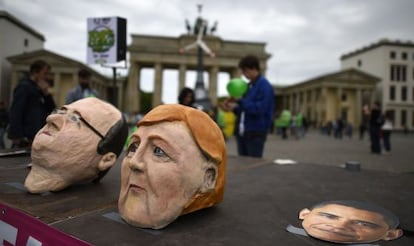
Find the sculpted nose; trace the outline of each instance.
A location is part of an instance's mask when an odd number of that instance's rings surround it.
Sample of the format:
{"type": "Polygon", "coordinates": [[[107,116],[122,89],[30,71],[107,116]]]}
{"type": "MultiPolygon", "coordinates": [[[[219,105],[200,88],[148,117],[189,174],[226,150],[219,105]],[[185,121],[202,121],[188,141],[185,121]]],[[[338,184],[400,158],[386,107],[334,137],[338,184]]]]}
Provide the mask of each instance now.
{"type": "Polygon", "coordinates": [[[64,124],[64,121],[66,116],[65,115],[57,114],[50,114],[46,119],[46,123],[47,125],[56,127],[59,131],[61,129],[64,124]]]}
{"type": "Polygon", "coordinates": [[[131,171],[134,172],[144,172],[146,166],[144,161],[142,157],[142,154],[137,151],[133,157],[128,160],[128,165],[131,171]]]}
{"type": "Polygon", "coordinates": [[[352,222],[344,220],[342,221],[340,221],[335,224],[335,228],[333,230],[337,232],[344,231],[352,231],[354,230],[352,226],[352,222]]]}

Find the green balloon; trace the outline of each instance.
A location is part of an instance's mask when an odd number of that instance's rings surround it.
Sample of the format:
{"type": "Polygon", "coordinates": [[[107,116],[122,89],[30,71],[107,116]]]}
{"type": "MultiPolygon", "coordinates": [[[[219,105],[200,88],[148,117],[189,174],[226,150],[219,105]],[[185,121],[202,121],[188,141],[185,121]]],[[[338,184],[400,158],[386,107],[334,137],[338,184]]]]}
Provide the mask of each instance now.
{"type": "Polygon", "coordinates": [[[235,78],[231,80],[230,80],[227,85],[227,90],[230,96],[236,98],[243,96],[246,92],[248,88],[248,87],[247,83],[243,80],[239,78],[235,78]]]}

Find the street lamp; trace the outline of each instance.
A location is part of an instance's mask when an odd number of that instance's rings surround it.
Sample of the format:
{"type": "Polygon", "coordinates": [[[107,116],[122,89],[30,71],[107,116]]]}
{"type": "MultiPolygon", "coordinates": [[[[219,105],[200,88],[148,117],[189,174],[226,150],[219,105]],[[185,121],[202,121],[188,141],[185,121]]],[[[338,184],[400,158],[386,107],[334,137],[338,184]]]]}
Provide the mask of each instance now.
{"type": "MultiPolygon", "coordinates": [[[[203,60],[204,58],[204,52],[210,55],[211,58],[215,57],[215,53],[209,48],[203,40],[203,36],[207,33],[207,22],[201,17],[201,13],[202,5],[198,4],[199,17],[197,17],[196,22],[194,28],[194,33],[197,37],[196,41],[180,49],[180,53],[183,53],[194,48],[197,48],[197,74],[195,87],[194,91],[195,95],[195,106],[200,109],[204,111],[210,111],[212,107],[211,99],[208,96],[208,92],[206,88],[205,88],[203,76],[204,68],[203,60]]],[[[191,27],[189,24],[188,20],[186,20],[186,27],[189,32],[191,31],[191,27]]],[[[215,31],[217,27],[217,21],[211,31],[215,31]]]]}

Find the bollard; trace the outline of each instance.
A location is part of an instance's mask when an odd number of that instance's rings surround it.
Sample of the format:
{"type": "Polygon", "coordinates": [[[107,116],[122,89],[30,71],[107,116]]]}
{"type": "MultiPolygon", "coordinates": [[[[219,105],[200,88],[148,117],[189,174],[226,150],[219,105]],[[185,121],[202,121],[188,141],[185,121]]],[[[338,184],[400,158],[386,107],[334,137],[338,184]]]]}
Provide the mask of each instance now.
{"type": "Polygon", "coordinates": [[[357,161],[347,161],[345,166],[346,170],[356,172],[360,171],[361,167],[360,169],[360,163],[357,161]]]}

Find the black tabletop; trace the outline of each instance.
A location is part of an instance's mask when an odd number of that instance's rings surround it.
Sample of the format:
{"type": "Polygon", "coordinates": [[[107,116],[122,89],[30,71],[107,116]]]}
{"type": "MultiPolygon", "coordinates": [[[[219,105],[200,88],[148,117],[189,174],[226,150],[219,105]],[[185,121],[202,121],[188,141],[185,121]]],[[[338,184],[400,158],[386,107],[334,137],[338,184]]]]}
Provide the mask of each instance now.
{"type": "MultiPolygon", "coordinates": [[[[0,201],[25,212],[67,233],[96,245],[335,245],[285,231],[289,224],[300,227],[298,216],[299,210],[325,200],[361,200],[378,204],[394,212],[400,219],[402,228],[414,231],[414,174],[401,174],[370,170],[350,171],[343,168],[301,163],[292,165],[277,165],[270,161],[250,158],[229,157],[226,187],[224,201],[217,206],[182,216],[162,230],[139,229],[126,224],[118,216],[117,205],[120,183],[119,162],[99,184],[78,185],[60,192],[37,195],[28,194],[23,187],[24,179],[28,172],[26,165],[31,159],[26,156],[0,159],[0,201]]],[[[414,245],[414,238],[405,236],[392,242],[379,241],[378,245],[414,245]]]]}

